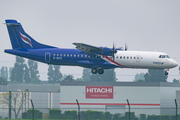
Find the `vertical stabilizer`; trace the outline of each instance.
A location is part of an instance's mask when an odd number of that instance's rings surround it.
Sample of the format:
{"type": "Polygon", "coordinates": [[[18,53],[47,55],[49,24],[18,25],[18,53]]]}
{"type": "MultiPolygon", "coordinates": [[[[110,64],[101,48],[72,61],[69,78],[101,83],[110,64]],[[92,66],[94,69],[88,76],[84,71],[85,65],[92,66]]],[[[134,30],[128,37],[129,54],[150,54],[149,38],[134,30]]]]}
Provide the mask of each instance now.
{"type": "Polygon", "coordinates": [[[13,49],[26,49],[41,48],[54,48],[54,47],[46,45],[39,43],[36,41],[23,30],[25,29],[23,29],[21,24],[15,20],[6,20],[6,23],[8,31],[12,46],[13,49]]]}

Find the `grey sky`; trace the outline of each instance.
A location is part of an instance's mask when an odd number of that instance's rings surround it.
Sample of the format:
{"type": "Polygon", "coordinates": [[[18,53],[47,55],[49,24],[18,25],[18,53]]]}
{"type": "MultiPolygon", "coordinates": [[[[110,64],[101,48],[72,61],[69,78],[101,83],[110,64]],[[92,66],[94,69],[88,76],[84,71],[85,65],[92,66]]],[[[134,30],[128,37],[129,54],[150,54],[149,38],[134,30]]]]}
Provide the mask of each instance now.
{"type": "MultiPolygon", "coordinates": [[[[75,48],[72,44],[74,42],[80,42],[98,46],[103,46],[112,47],[114,41],[117,47],[124,47],[126,41],[129,45],[129,50],[146,51],[154,51],[165,52],[179,63],[180,63],[180,55],[179,53],[180,49],[179,45],[180,41],[180,0],[138,0],[134,1],[126,0],[116,0],[112,1],[102,0],[92,0],[88,1],[80,0],[30,0],[0,0],[0,23],[4,23],[4,19],[15,19],[21,22],[26,32],[38,42],[64,48],[75,48]]],[[[9,49],[11,46],[6,26],[2,24],[0,26],[0,67],[5,66],[12,67],[15,61],[15,56],[4,53],[4,49],[9,49]]],[[[116,69],[117,78],[121,81],[133,81],[135,73],[145,72],[148,70],[120,69],[116,69]],[[125,75],[130,75],[129,77],[125,75]]],[[[71,74],[76,77],[74,78],[81,77],[82,72],[82,68],[78,67],[61,67],[61,72],[64,74],[71,74]]],[[[41,79],[43,80],[47,79],[46,71],[47,72],[48,65],[39,63],[39,67],[41,79]]],[[[169,71],[169,77],[168,81],[172,81],[173,77],[179,79],[178,72],[178,67],[177,67],[169,71]]]]}

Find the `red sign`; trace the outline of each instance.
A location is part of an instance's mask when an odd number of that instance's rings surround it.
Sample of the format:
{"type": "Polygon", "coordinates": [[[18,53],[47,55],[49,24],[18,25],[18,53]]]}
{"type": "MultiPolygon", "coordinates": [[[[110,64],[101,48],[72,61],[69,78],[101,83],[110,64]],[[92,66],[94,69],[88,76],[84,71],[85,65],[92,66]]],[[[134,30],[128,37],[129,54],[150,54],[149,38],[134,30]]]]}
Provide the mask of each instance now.
{"type": "Polygon", "coordinates": [[[86,86],[86,98],[89,99],[113,99],[113,86],[86,86]]]}

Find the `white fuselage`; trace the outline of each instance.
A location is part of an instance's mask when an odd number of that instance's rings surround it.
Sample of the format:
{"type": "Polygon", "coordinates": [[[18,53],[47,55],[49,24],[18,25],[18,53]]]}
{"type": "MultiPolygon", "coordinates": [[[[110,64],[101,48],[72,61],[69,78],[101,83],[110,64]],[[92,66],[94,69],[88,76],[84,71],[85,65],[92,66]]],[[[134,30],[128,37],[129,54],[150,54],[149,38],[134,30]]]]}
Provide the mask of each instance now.
{"type": "Polygon", "coordinates": [[[127,67],[128,68],[134,68],[151,69],[168,69],[176,67],[179,64],[176,61],[168,57],[168,55],[164,53],[160,52],[154,52],[138,51],[119,51],[115,54],[115,59],[113,60],[123,66],[127,67]],[[159,56],[162,55],[161,57],[159,56]]]}

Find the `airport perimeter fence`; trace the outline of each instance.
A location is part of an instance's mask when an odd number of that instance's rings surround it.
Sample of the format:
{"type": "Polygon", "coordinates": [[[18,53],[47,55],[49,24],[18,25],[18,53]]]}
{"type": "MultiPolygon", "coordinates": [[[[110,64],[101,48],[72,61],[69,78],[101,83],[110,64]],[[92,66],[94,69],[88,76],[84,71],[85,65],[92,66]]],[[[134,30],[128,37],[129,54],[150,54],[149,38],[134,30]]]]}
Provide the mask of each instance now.
{"type": "MultiPolygon", "coordinates": [[[[33,110],[31,109],[27,110],[19,111],[17,118],[15,118],[15,115],[12,109],[10,114],[9,112],[9,108],[0,108],[0,119],[22,119],[31,120],[34,118],[34,120],[43,120],[47,119],[52,120],[180,120],[180,116],[178,113],[176,117],[176,109],[175,107],[161,108],[131,108],[129,113],[129,109],[128,108],[124,109],[114,108],[109,109],[103,108],[81,108],[78,112],[78,108],[77,107],[75,108],[60,108],[62,109],[56,108],[51,109],[45,108],[35,108],[34,111],[34,116],[33,114],[33,110]],[[163,114],[161,113],[165,112],[168,114],[163,114]]],[[[18,109],[16,109],[16,112],[18,112],[18,109]]]]}

